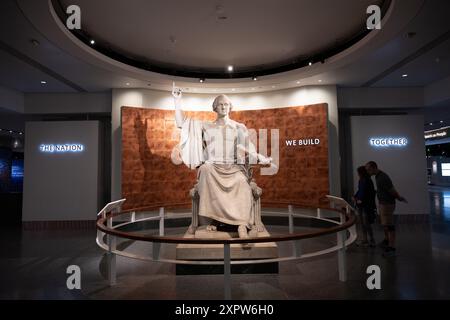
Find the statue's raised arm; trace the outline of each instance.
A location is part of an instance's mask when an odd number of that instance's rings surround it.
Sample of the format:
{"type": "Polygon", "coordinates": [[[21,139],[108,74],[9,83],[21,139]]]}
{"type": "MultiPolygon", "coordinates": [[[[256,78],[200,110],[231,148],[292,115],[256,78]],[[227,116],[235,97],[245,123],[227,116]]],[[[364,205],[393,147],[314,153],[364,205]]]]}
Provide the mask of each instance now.
{"type": "Polygon", "coordinates": [[[174,97],[175,113],[175,117],[176,127],[181,128],[185,119],[184,116],[181,106],[181,102],[182,92],[180,88],[175,87],[173,83],[172,96],[174,97]]]}

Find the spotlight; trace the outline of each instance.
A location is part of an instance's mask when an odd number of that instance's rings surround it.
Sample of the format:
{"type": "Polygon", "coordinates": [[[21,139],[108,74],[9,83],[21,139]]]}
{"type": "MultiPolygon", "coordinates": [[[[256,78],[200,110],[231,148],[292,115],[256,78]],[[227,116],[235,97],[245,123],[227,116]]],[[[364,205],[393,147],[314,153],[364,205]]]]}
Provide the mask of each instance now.
{"type": "Polygon", "coordinates": [[[204,78],[200,78],[199,81],[201,83],[202,83],[206,80],[204,78]]]}
{"type": "Polygon", "coordinates": [[[93,40],[90,40],[90,44],[93,45],[95,44],[95,40],[91,39],[93,40]]]}
{"type": "Polygon", "coordinates": [[[231,65],[230,64],[227,68],[228,72],[232,72],[234,69],[235,68],[231,65]]]}
{"type": "Polygon", "coordinates": [[[255,76],[253,77],[252,78],[253,81],[257,81],[257,77],[255,76]]]}

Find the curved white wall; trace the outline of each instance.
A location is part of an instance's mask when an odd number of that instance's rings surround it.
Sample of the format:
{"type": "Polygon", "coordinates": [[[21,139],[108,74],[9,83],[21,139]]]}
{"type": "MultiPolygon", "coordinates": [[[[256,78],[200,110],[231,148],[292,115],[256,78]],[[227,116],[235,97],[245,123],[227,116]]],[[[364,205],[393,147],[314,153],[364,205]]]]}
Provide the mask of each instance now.
{"type": "MultiPolygon", "coordinates": [[[[336,86],[308,86],[298,88],[259,93],[229,94],[234,106],[235,110],[261,109],[279,107],[286,107],[322,103],[327,103],[329,116],[329,152],[330,174],[330,193],[334,195],[340,195],[339,150],[338,143],[338,115],[336,86]]],[[[112,162],[111,199],[115,200],[121,198],[121,129],[120,108],[123,106],[156,108],[163,109],[174,109],[173,98],[169,92],[144,89],[113,89],[112,98],[112,162]]],[[[183,110],[211,110],[212,101],[219,94],[203,94],[183,93],[183,110]]]]}

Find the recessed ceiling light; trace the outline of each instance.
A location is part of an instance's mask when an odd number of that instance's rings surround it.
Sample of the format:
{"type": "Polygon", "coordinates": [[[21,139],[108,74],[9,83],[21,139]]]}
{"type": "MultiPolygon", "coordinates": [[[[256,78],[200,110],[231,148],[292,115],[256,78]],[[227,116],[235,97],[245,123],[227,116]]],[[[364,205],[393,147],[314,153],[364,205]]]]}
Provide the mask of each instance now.
{"type": "Polygon", "coordinates": [[[403,79],[404,78],[408,77],[408,74],[402,74],[403,79]]]}
{"type": "Polygon", "coordinates": [[[95,44],[95,40],[91,39],[93,40],[90,40],[90,44],[93,45],[95,44]]]}
{"type": "Polygon", "coordinates": [[[295,82],[298,84],[300,84],[300,81],[295,82]]]}
{"type": "Polygon", "coordinates": [[[131,84],[128,82],[127,81],[126,86],[129,86],[131,84]]]}
{"type": "Polygon", "coordinates": [[[232,72],[234,69],[235,68],[231,65],[229,65],[228,67],[227,65],[227,70],[228,72],[232,72]]]}
{"type": "Polygon", "coordinates": [[[255,90],[255,88],[252,88],[252,90],[255,90]]]}
{"type": "Polygon", "coordinates": [[[270,86],[273,88],[275,88],[275,85],[270,86]]]}
{"type": "Polygon", "coordinates": [[[235,88],[232,88],[232,91],[235,91],[235,88]]]}
{"type": "Polygon", "coordinates": [[[257,77],[255,75],[252,79],[253,81],[257,81],[257,77]]]}
{"type": "Polygon", "coordinates": [[[309,62],[308,65],[311,66],[312,64],[312,62],[309,62]]]}
{"type": "Polygon", "coordinates": [[[12,133],[14,131],[10,130],[9,129],[9,133],[12,133]]]}
{"type": "Polygon", "coordinates": [[[434,124],[433,123],[429,123],[430,126],[434,124]]]}
{"type": "Polygon", "coordinates": [[[46,84],[47,82],[43,80],[39,82],[42,84],[46,84]]]}
{"type": "Polygon", "coordinates": [[[204,78],[200,78],[199,81],[201,83],[202,83],[206,80],[204,78]]]}
{"type": "Polygon", "coordinates": [[[323,81],[321,80],[320,78],[318,81],[319,83],[323,81]]]}
{"type": "Polygon", "coordinates": [[[22,135],[24,133],[20,132],[19,131],[19,135],[22,135]]]}
{"type": "Polygon", "coordinates": [[[441,123],[443,123],[442,119],[440,122],[441,123]]]}

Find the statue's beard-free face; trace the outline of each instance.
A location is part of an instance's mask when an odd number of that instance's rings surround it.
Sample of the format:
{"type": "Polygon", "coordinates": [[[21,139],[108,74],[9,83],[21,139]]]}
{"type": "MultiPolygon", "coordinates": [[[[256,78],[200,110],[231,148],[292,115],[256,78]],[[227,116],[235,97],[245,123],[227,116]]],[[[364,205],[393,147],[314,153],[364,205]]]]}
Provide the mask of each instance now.
{"type": "Polygon", "coordinates": [[[217,114],[218,117],[223,117],[228,116],[231,110],[231,102],[225,99],[220,99],[216,104],[214,110],[217,114]]]}

